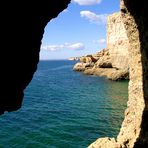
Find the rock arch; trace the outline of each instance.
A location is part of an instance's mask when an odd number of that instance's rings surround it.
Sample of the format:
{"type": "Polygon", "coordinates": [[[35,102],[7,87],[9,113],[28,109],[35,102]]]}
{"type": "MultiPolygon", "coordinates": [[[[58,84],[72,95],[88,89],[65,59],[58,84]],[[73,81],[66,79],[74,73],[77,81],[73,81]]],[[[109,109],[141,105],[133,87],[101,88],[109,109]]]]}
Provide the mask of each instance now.
{"type": "MultiPolygon", "coordinates": [[[[18,110],[21,106],[23,99],[23,92],[25,88],[29,83],[32,79],[33,75],[37,68],[37,64],[39,60],[39,53],[41,44],[41,40],[43,35],[45,26],[52,18],[56,17],[61,11],[65,9],[70,2],[70,0],[42,0],[34,1],[25,0],[23,1],[5,1],[0,5],[1,26],[1,51],[0,66],[1,70],[0,75],[0,82],[1,86],[0,95],[0,114],[2,114],[6,111],[11,111],[18,110]]],[[[132,148],[133,147],[143,148],[148,147],[148,123],[147,119],[148,113],[148,64],[148,21],[147,10],[146,5],[144,0],[137,1],[127,0],[121,0],[121,8],[122,18],[129,38],[130,46],[130,72],[129,95],[128,107],[125,112],[125,117],[119,134],[117,140],[109,138],[103,138],[96,141],[96,142],[89,146],[90,147],[94,146],[96,148],[100,146],[105,148],[126,147],[132,148]],[[109,147],[107,146],[109,143],[109,147]]]]}

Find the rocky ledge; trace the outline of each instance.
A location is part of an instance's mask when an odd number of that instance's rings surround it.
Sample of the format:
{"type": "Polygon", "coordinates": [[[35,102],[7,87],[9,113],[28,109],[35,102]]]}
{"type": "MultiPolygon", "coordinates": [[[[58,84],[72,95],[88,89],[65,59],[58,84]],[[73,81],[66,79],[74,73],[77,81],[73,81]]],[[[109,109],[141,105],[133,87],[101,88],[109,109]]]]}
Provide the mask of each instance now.
{"type": "Polygon", "coordinates": [[[74,65],[73,70],[76,71],[80,71],[84,73],[84,74],[91,75],[104,76],[109,79],[112,80],[120,80],[129,79],[129,71],[128,67],[123,69],[124,68],[121,68],[113,67],[112,61],[110,56],[109,51],[108,49],[103,49],[103,50],[95,54],[95,56],[93,55],[89,55],[81,57],[79,62],[74,65]]]}

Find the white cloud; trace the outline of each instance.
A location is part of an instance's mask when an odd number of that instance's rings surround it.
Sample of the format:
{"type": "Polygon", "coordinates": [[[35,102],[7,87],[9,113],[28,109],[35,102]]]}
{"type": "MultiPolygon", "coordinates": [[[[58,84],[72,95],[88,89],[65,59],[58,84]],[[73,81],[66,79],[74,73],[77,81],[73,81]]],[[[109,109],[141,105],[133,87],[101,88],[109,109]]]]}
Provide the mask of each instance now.
{"type": "Polygon", "coordinates": [[[104,14],[98,15],[93,12],[89,11],[81,11],[80,13],[81,17],[83,17],[87,19],[88,21],[89,19],[89,22],[97,24],[101,24],[104,23],[102,24],[106,23],[107,15],[108,14],[104,14]]]}
{"type": "Polygon", "coordinates": [[[74,2],[80,5],[93,5],[98,4],[102,2],[102,0],[71,0],[74,2]]]}
{"type": "Polygon", "coordinates": [[[64,45],[44,45],[46,46],[42,46],[41,49],[51,51],[56,51],[61,49],[64,48],[64,45]]]}
{"type": "Polygon", "coordinates": [[[52,51],[56,51],[64,49],[80,50],[81,50],[85,49],[85,47],[83,43],[75,43],[73,44],[67,43],[59,45],[51,45],[41,46],[41,49],[44,50],[52,51]]]}
{"type": "Polygon", "coordinates": [[[98,40],[93,40],[93,43],[98,44],[105,44],[106,43],[106,39],[102,38],[98,40]]]}
{"type": "Polygon", "coordinates": [[[81,50],[85,48],[85,47],[83,43],[76,43],[74,44],[68,45],[69,50],[70,49],[77,50],[81,50]]]}

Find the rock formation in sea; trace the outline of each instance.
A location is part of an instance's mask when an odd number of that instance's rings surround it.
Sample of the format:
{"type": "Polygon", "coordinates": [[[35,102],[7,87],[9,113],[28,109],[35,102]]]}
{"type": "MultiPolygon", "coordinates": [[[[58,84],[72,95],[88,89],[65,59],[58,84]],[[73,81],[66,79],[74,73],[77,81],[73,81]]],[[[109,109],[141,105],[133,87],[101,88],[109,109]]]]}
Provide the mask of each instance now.
{"type": "Polygon", "coordinates": [[[70,57],[68,60],[78,61],[79,59],[79,57],[70,57]]]}
{"type": "MultiPolygon", "coordinates": [[[[37,68],[39,57],[40,48],[45,26],[52,18],[57,17],[58,14],[65,9],[70,2],[70,0],[38,0],[7,1],[7,0],[2,2],[0,6],[1,25],[0,30],[1,28],[1,51],[0,66],[1,70],[0,75],[0,82],[1,86],[0,93],[0,114],[4,113],[4,111],[12,111],[17,110],[21,107],[23,99],[23,93],[25,89],[30,82],[37,68]]],[[[92,148],[148,148],[148,76],[148,14],[148,9],[145,0],[120,0],[121,4],[121,18],[123,22],[124,26],[126,30],[129,42],[129,70],[130,78],[128,90],[129,97],[128,99],[127,108],[125,112],[125,117],[123,122],[119,133],[116,138],[101,138],[87,147],[92,148]]]]}
{"type": "Polygon", "coordinates": [[[105,76],[109,79],[114,80],[129,79],[129,60],[128,56],[129,56],[128,50],[129,46],[129,41],[126,32],[123,22],[121,18],[121,13],[119,12],[117,12],[113,14],[108,16],[107,21],[107,47],[99,52],[98,52],[95,54],[83,56],[81,57],[79,62],[74,65],[73,69],[76,71],[82,71],[86,74],[90,75],[105,76]]]}

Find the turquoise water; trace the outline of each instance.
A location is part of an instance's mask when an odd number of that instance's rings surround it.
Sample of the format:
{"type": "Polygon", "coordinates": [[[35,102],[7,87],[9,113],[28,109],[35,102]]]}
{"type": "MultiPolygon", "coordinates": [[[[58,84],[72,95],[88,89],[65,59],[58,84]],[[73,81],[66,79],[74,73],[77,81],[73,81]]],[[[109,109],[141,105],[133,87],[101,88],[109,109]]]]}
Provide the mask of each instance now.
{"type": "Polygon", "coordinates": [[[89,76],[83,74],[79,72],[74,72],[72,69],[75,61],[66,61],[41,61],[38,65],[38,69],[35,74],[30,84],[25,91],[25,95],[23,105],[21,109],[15,112],[7,113],[1,116],[0,117],[0,148],[85,148],[91,143],[98,138],[104,136],[110,136],[108,137],[116,136],[119,131],[120,126],[123,119],[125,109],[128,96],[127,91],[128,81],[115,82],[107,80],[103,77],[89,76]]]}

